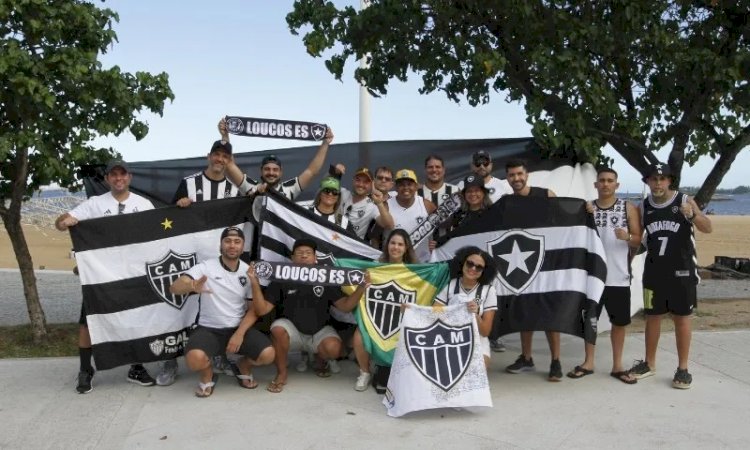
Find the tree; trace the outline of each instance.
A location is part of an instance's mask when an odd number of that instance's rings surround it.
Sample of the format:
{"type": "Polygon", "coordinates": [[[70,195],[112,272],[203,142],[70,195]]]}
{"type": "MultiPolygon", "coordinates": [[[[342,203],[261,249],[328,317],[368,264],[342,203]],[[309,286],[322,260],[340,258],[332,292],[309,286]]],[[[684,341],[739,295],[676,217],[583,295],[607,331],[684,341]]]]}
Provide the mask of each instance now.
{"type": "Polygon", "coordinates": [[[547,149],[572,148],[584,161],[601,162],[603,145],[609,144],[634,168],[644,174],[650,163],[656,162],[655,150],[669,147],[668,164],[679,175],[685,162],[691,165],[704,155],[717,158],[695,199],[704,207],[740,151],[750,143],[750,51],[750,28],[747,23],[750,0],[614,0],[605,2],[548,0],[374,1],[362,12],[350,7],[338,9],[330,1],[298,0],[286,19],[293,34],[305,28],[303,40],[309,54],[316,57],[334,49],[324,64],[340,80],[347,60],[367,56],[369,67],[356,69],[353,74],[374,96],[386,94],[390,79],[406,80],[412,71],[422,76],[421,94],[442,91],[454,102],[463,97],[472,105],[489,102],[491,91],[505,92],[507,101],[525,100],[526,115],[536,139],[547,149]]]}
{"type": "Polygon", "coordinates": [[[93,148],[90,141],[96,137],[112,134],[118,135],[127,130],[140,140],[148,131],[148,125],[134,116],[145,109],[161,115],[165,101],[174,98],[165,72],[154,76],[146,72],[126,73],[116,66],[106,70],[98,60],[117,39],[111,25],[119,19],[116,13],[84,1],[64,0],[53,2],[41,0],[0,0],[0,159],[0,217],[8,233],[18,262],[35,342],[41,342],[46,336],[46,319],[38,297],[32,260],[20,222],[21,203],[41,186],[56,183],[63,187],[77,186],[76,169],[85,163],[103,163],[119,155],[111,148],[93,148]]]}

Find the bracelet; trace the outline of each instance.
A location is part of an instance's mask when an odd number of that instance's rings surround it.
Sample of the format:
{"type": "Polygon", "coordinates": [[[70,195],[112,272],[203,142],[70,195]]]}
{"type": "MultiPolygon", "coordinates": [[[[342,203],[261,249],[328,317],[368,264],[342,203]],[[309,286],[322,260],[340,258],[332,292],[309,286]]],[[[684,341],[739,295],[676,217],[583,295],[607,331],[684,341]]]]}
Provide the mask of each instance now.
{"type": "Polygon", "coordinates": [[[632,237],[632,235],[629,231],[628,236],[627,242],[631,241],[632,237]]]}

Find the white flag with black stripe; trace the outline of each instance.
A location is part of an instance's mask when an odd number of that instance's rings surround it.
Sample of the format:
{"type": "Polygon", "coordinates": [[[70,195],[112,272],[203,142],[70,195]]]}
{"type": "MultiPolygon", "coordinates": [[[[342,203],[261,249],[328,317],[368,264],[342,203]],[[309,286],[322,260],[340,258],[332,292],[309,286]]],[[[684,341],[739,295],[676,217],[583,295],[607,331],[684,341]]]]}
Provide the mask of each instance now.
{"type": "Polygon", "coordinates": [[[169,285],[185,271],[200,261],[219,256],[220,234],[224,227],[246,223],[251,214],[251,203],[246,197],[193,203],[189,208],[169,207],[124,215],[111,216],[83,221],[70,229],[79,270],[87,321],[92,341],[95,362],[98,369],[108,369],[121,365],[162,360],[181,354],[187,337],[187,330],[195,323],[199,308],[198,296],[176,296],[169,293],[169,285]]]}
{"type": "Polygon", "coordinates": [[[360,239],[354,234],[300,206],[274,192],[267,192],[265,198],[265,205],[260,215],[259,250],[260,259],[267,261],[289,261],[294,241],[300,238],[310,238],[316,242],[319,262],[332,263],[332,258],[349,258],[375,260],[380,257],[381,252],[371,247],[360,239]]]}
{"type": "Polygon", "coordinates": [[[518,331],[557,331],[582,337],[588,342],[595,342],[597,325],[596,318],[596,306],[602,294],[606,278],[606,257],[591,214],[586,212],[584,201],[578,199],[529,197],[511,195],[503,197],[481,216],[481,220],[468,221],[446,236],[447,241],[433,252],[432,261],[450,260],[459,248],[471,245],[480,247],[494,257],[497,268],[495,287],[498,295],[498,312],[495,317],[492,338],[518,331]]]}

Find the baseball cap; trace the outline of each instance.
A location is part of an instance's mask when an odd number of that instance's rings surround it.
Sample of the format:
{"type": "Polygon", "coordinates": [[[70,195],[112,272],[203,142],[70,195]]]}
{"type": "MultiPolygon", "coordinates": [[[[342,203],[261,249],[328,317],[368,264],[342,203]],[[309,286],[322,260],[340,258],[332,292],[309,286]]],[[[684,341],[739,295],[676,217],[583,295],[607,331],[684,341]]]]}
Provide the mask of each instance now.
{"type": "Polygon", "coordinates": [[[125,161],[121,160],[112,160],[107,164],[106,169],[106,173],[109,173],[111,171],[115,168],[119,167],[123,169],[126,173],[130,173],[130,171],[129,167],[125,161]]]}
{"type": "Polygon", "coordinates": [[[373,179],[372,175],[367,167],[361,167],[355,172],[354,177],[361,175],[366,176],[371,182],[373,179]]]}
{"type": "Polygon", "coordinates": [[[320,188],[321,190],[326,189],[332,189],[338,191],[340,190],[340,181],[333,177],[324,177],[320,184],[320,188]]]}
{"type": "Polygon", "coordinates": [[[418,184],[417,176],[413,170],[405,169],[401,169],[396,173],[395,180],[397,182],[400,180],[404,179],[408,179],[413,181],[418,184]]]}
{"type": "Polygon", "coordinates": [[[226,228],[222,231],[220,240],[222,240],[227,237],[239,237],[245,240],[244,232],[239,228],[234,226],[231,226],[226,228]]]}
{"type": "Polygon", "coordinates": [[[317,250],[317,246],[316,242],[312,239],[308,238],[302,238],[298,239],[294,242],[292,252],[293,252],[299,247],[304,246],[312,248],[313,250],[317,250]]]}
{"type": "Polygon", "coordinates": [[[673,177],[672,172],[670,166],[667,164],[660,163],[652,164],[649,168],[647,173],[642,180],[646,183],[647,178],[651,176],[666,176],[673,177]]]}
{"type": "Polygon", "coordinates": [[[232,144],[227,141],[216,140],[213,144],[211,148],[210,153],[212,153],[219,150],[223,151],[229,155],[232,155],[232,144]]]}
{"type": "Polygon", "coordinates": [[[485,186],[484,181],[479,177],[473,175],[469,175],[464,179],[463,184],[463,188],[462,192],[465,192],[468,188],[473,187],[480,187],[486,191],[487,189],[485,186]]]}
{"type": "Polygon", "coordinates": [[[487,161],[488,162],[492,162],[492,159],[490,155],[487,151],[482,150],[475,152],[472,156],[472,162],[476,164],[477,163],[483,160],[487,161]]]}
{"type": "Polygon", "coordinates": [[[281,166],[280,160],[279,160],[277,156],[272,154],[272,155],[265,156],[262,160],[261,164],[261,168],[262,167],[269,163],[273,163],[278,165],[281,166]]]}

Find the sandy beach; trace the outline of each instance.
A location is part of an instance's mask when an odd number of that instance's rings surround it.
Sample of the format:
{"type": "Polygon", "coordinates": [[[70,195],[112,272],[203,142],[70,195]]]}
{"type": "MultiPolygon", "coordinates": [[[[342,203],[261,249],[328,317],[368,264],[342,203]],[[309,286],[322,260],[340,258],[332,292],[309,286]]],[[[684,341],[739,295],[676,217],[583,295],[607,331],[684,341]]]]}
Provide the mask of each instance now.
{"type": "MultiPolygon", "coordinates": [[[[712,265],[715,256],[744,257],[750,257],[750,233],[745,232],[750,229],[750,216],[711,216],[713,227],[713,233],[707,235],[696,231],[699,261],[700,266],[712,265]]],[[[34,226],[25,226],[24,230],[30,249],[35,268],[53,270],[72,270],[75,264],[70,257],[70,253],[72,246],[68,233],[60,232],[52,228],[42,228],[34,226]]],[[[0,268],[14,268],[18,267],[12,247],[6,231],[3,227],[0,231],[0,268]]]]}

